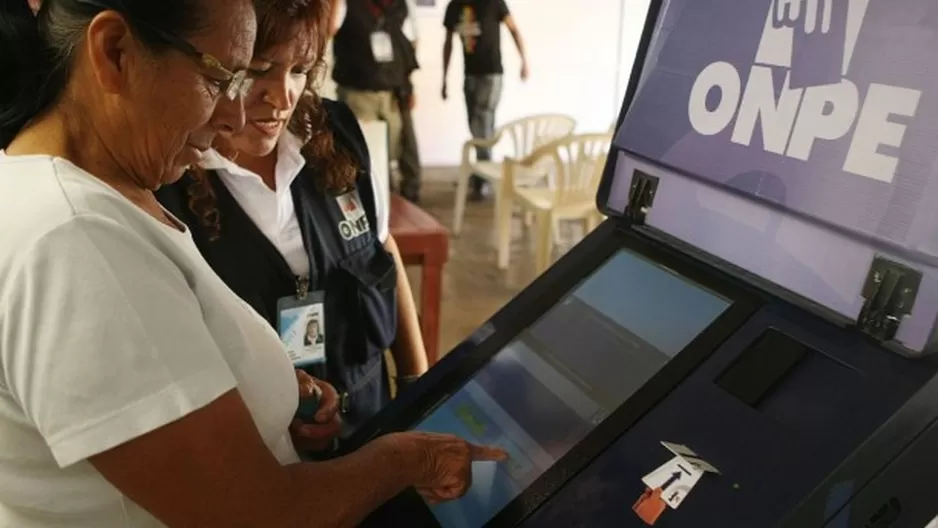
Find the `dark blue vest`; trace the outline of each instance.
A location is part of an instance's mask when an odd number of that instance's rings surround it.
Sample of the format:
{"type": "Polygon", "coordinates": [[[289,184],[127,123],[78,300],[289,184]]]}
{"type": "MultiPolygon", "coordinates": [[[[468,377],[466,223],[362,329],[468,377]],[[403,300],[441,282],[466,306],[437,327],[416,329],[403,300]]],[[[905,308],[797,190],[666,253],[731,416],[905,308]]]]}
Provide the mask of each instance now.
{"type": "MultiPolygon", "coordinates": [[[[311,168],[305,168],[290,187],[310,264],[310,290],[325,291],[326,345],[326,372],[314,366],[309,373],[333,384],[340,393],[347,393],[347,410],[344,417],[349,433],[379,411],[390,399],[384,351],[391,346],[397,332],[396,271],[394,261],[377,239],[373,189],[367,147],[356,118],[343,103],[324,101],[336,140],[350,152],[360,167],[356,187],[371,230],[347,241],[340,232],[340,223],[345,219],[333,193],[319,188],[311,168]]],[[[156,193],[162,204],[190,227],[194,241],[210,265],[228,286],[275,327],[277,323],[277,300],[296,293],[296,279],[283,257],[244,212],[217,175],[211,173],[210,180],[216,195],[220,221],[220,238],[210,240],[206,229],[189,208],[187,190],[193,181],[188,176],[156,193]]]]}

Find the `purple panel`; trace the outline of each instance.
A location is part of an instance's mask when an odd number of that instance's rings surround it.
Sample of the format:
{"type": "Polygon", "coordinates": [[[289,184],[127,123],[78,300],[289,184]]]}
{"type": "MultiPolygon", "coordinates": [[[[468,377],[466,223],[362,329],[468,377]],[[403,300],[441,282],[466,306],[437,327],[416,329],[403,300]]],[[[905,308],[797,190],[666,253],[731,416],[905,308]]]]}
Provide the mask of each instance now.
{"type": "Polygon", "coordinates": [[[897,338],[912,350],[922,351],[931,340],[938,307],[938,61],[938,0],[666,0],[639,89],[614,144],[621,149],[609,204],[613,210],[623,210],[633,169],[639,167],[662,178],[648,223],[715,255],[852,318],[860,311],[862,282],[875,253],[898,255],[925,275],[914,311],[897,338]]]}
{"type": "MultiPolygon", "coordinates": [[[[659,166],[640,161],[620,152],[609,203],[613,210],[624,211],[631,176],[636,168],[661,178],[654,206],[648,215],[647,223],[718,257],[852,319],[856,318],[862,305],[861,288],[867,272],[877,251],[857,238],[844,236],[815,222],[795,217],[775,208],[768,208],[756,201],[663,169],[659,166]]],[[[923,271],[923,279],[914,310],[900,328],[896,339],[914,352],[923,352],[932,340],[938,308],[938,268],[896,259],[923,271]]]]}
{"type": "Polygon", "coordinates": [[[649,159],[762,198],[862,235],[938,256],[932,203],[924,198],[937,194],[932,176],[938,150],[938,39],[938,1],[918,0],[671,0],[667,5],[640,91],[616,139],[616,145],[649,159]],[[928,226],[920,226],[922,214],[928,218],[928,226]]]}

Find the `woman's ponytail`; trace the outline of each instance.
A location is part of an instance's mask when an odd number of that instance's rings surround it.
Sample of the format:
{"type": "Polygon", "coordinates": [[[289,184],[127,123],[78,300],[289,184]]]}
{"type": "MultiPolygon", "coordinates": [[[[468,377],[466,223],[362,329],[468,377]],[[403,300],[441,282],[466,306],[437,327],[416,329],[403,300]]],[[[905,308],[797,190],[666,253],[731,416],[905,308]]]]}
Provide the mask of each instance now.
{"type": "Polygon", "coordinates": [[[48,4],[55,0],[47,0],[37,15],[33,14],[28,0],[0,0],[0,71],[5,79],[0,85],[0,149],[5,149],[25,125],[35,116],[50,107],[58,98],[64,88],[65,72],[56,67],[55,53],[50,48],[43,37],[40,26],[49,8],[48,4]]]}

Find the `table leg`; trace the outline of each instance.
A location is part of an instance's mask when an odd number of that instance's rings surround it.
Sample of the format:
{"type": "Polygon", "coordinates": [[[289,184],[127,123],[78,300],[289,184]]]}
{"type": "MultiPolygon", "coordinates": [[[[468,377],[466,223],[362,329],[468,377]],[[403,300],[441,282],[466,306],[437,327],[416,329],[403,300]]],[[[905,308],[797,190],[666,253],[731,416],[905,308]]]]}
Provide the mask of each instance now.
{"type": "Polygon", "coordinates": [[[440,334],[440,322],[442,279],[442,266],[437,264],[429,265],[425,263],[421,268],[421,329],[428,358],[429,365],[433,366],[439,359],[440,334]]]}

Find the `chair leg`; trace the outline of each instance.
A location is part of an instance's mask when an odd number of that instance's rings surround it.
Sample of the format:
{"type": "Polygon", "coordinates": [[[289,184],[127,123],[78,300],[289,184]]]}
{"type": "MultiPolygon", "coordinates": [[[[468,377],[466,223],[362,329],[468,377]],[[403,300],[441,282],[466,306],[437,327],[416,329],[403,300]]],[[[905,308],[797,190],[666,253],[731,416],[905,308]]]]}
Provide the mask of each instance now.
{"type": "Polygon", "coordinates": [[[457,187],[455,195],[453,227],[453,234],[457,236],[461,233],[468,193],[469,178],[470,174],[468,170],[460,168],[457,178],[457,187]]]}
{"type": "Polygon", "coordinates": [[[537,228],[536,257],[535,261],[537,276],[546,271],[550,264],[552,245],[553,226],[554,222],[550,210],[538,210],[536,220],[537,228]]]}
{"type": "Polygon", "coordinates": [[[498,268],[504,270],[509,267],[512,224],[514,201],[510,193],[503,190],[496,190],[495,199],[495,223],[497,255],[497,264],[498,268]]]}

